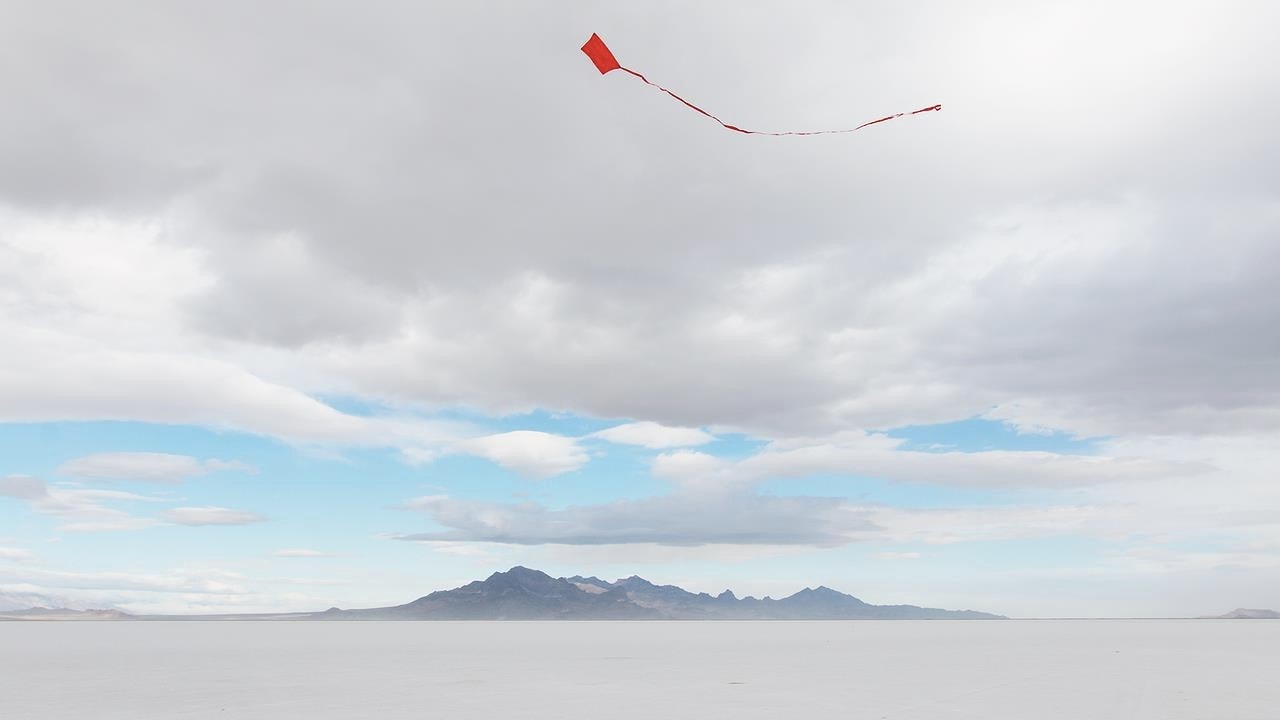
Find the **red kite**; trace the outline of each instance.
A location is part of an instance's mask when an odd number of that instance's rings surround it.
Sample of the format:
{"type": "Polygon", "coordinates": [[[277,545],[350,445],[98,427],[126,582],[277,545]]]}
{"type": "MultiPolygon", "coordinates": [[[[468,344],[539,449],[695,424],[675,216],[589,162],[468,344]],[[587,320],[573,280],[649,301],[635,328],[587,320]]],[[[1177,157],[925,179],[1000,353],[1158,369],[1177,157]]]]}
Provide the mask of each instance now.
{"type": "Polygon", "coordinates": [[[675,93],[650,81],[642,74],[620,65],[613,54],[597,34],[593,33],[589,40],[581,47],[582,51],[589,57],[601,74],[606,74],[614,70],[621,70],[640,79],[647,84],[665,93],[695,111],[713,120],[726,129],[740,133],[776,136],[837,134],[853,132],[862,128],[894,119],[906,115],[912,115],[941,110],[941,105],[935,105],[908,112],[900,112],[867,122],[852,128],[835,130],[774,132],[750,130],[726,123],[718,117],[691,103],[675,93]]]}

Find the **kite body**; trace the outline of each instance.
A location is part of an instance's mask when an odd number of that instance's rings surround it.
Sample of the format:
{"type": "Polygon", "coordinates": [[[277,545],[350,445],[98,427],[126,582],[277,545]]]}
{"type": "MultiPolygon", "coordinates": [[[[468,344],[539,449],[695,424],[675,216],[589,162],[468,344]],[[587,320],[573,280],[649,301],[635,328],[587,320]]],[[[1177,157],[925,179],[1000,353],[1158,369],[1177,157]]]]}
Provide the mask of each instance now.
{"type": "Polygon", "coordinates": [[[942,105],[935,105],[908,112],[900,112],[867,122],[852,128],[832,130],[804,131],[785,131],[779,132],[748,130],[725,122],[716,116],[695,105],[673,92],[648,80],[644,75],[621,65],[611,51],[597,34],[593,34],[581,48],[602,75],[615,70],[620,70],[637,78],[675,99],[691,109],[713,120],[728,130],[744,134],[768,135],[772,136],[841,134],[853,132],[869,126],[905,116],[911,116],[941,110],[942,105]]]}
{"type": "Polygon", "coordinates": [[[594,33],[584,45],[581,50],[588,55],[602,75],[616,69],[622,69],[620,65],[613,54],[598,35],[594,33]]]}

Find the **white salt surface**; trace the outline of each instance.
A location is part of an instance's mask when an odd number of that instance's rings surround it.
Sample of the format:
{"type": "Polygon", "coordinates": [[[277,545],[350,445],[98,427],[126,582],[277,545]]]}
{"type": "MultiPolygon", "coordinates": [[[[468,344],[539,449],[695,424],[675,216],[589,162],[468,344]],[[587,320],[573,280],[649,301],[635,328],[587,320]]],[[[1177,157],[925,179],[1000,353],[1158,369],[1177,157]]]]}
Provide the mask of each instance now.
{"type": "Polygon", "coordinates": [[[703,718],[1038,719],[1280,719],[1280,621],[641,622],[538,623],[202,622],[0,623],[0,719],[291,718],[323,719],[470,718],[703,718]]]}

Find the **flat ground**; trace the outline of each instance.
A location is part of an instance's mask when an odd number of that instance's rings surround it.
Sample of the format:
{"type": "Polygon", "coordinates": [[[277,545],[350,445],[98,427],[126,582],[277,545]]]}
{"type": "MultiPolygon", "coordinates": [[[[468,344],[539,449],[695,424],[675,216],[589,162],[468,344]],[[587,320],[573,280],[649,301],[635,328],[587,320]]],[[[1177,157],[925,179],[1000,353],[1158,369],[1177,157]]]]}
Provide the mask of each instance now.
{"type": "Polygon", "coordinates": [[[1280,719],[1280,621],[993,621],[461,623],[179,622],[5,623],[0,629],[0,717],[19,719],[274,718],[339,719],[458,718],[816,718],[1038,720],[1082,718],[1256,720],[1280,719]]]}

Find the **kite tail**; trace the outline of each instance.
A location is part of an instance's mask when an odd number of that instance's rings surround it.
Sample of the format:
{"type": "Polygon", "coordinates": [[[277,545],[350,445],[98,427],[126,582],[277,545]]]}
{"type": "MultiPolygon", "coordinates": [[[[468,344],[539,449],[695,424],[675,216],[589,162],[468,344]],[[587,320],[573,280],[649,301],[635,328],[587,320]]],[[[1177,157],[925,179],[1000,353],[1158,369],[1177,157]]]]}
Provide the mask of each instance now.
{"type": "MultiPolygon", "coordinates": [[[[935,111],[940,111],[942,107],[939,103],[934,105],[909,112],[901,112],[865,123],[849,130],[824,131],[828,133],[851,132],[875,124],[884,122],[908,115],[915,115],[926,112],[935,111]]],[[[823,134],[822,132],[818,132],[813,134],[823,134]]]]}
{"type": "Polygon", "coordinates": [[[751,134],[771,136],[802,136],[850,133],[875,124],[881,123],[901,117],[942,110],[942,104],[937,104],[908,112],[900,112],[867,122],[852,128],[831,130],[805,131],[784,131],[780,132],[749,130],[727,123],[715,115],[694,104],[672,91],[647,79],[644,75],[629,68],[620,65],[616,68],[640,79],[640,80],[675,99],[691,109],[713,120],[726,129],[743,134],[751,134]]]}
{"type": "Polygon", "coordinates": [[[725,128],[729,130],[745,134],[776,134],[774,133],[760,133],[740,128],[726,123],[716,116],[705,110],[691,103],[679,95],[664,87],[650,81],[642,74],[625,67],[619,65],[619,69],[638,78],[647,84],[657,89],[673,98],[697,112],[713,120],[725,128]]]}

